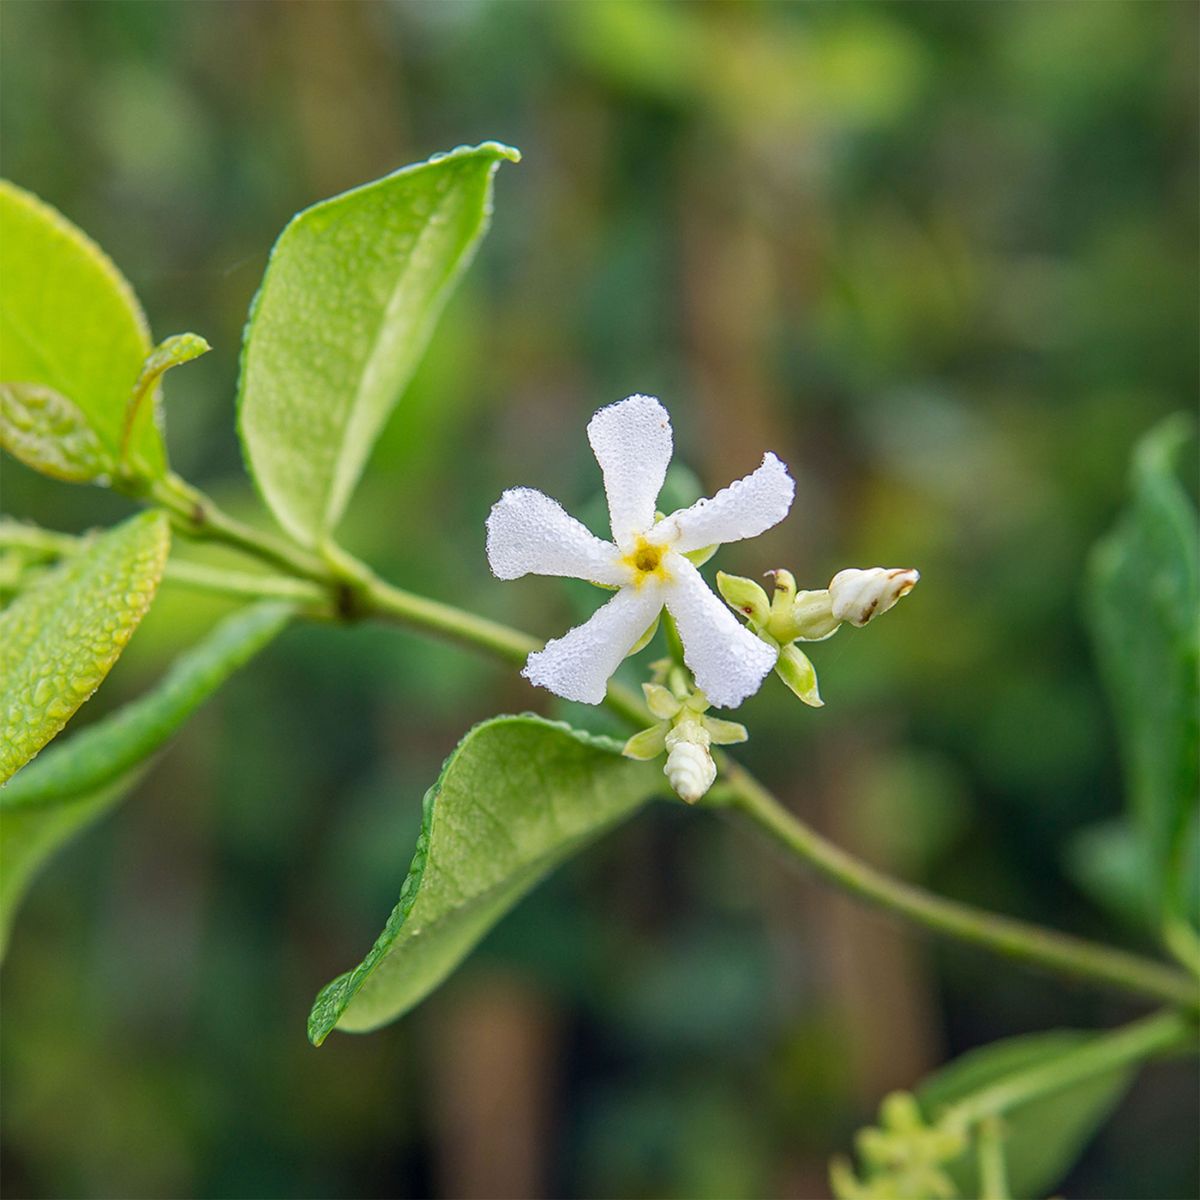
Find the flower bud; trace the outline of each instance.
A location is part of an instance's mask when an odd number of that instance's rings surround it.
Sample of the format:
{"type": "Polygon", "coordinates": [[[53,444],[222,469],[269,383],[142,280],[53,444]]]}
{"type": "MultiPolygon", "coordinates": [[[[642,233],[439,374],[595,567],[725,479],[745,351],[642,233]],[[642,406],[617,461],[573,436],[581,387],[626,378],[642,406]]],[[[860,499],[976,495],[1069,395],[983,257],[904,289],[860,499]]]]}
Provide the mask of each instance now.
{"type": "Polygon", "coordinates": [[[685,719],[677,724],[666,736],[665,742],[668,755],[664,773],[676,794],[688,804],[694,804],[706,794],[716,777],[716,766],[709,748],[711,740],[710,735],[699,720],[685,719]]]}
{"type": "Polygon", "coordinates": [[[716,577],[717,587],[728,605],[736,611],[744,615],[753,629],[760,630],[766,626],[771,612],[771,605],[766,593],[760,585],[748,578],[718,572],[716,577]]]}
{"type": "Polygon", "coordinates": [[[836,574],[829,585],[832,614],[838,621],[846,621],[857,627],[862,627],[877,615],[887,611],[914,587],[920,577],[916,569],[890,569],[877,567],[865,570],[847,569],[836,574]]]}

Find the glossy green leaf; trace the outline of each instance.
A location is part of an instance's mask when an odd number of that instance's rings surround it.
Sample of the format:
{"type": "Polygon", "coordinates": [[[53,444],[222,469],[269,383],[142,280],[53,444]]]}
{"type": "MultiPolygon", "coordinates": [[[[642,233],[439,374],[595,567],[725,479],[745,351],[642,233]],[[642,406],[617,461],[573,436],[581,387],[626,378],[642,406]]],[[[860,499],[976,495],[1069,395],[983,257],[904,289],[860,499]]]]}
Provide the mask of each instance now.
{"type": "MultiPolygon", "coordinates": [[[[4,280],[0,295],[0,382],[38,384],[52,389],[77,407],[113,460],[117,459],[129,396],[151,346],[146,320],[128,282],[98,246],[62,215],[26,191],[0,179],[0,243],[4,248],[4,280]]],[[[165,472],[165,452],[151,403],[139,412],[131,433],[129,461],[136,472],[155,478],[165,472]]]]}
{"type": "Polygon", "coordinates": [[[284,603],[268,602],[251,606],[227,618],[203,640],[180,656],[154,690],[78,733],[38,758],[0,789],[0,812],[55,803],[67,796],[96,791],[143,761],[176,732],[193,711],[232,673],[272,640],[295,614],[292,607],[284,603]]]}
{"type": "Polygon", "coordinates": [[[69,482],[86,483],[106,481],[115,472],[116,464],[112,455],[100,440],[77,405],[51,388],[37,383],[9,382],[0,384],[0,447],[36,471],[69,482]]]}
{"type": "MultiPolygon", "coordinates": [[[[1004,1146],[1011,1193],[1014,1197],[1034,1197],[1047,1195],[1072,1166],[1092,1136],[1116,1106],[1132,1078],[1135,1068],[1123,1066],[1074,1084],[1011,1109],[1003,1116],[1004,1146]]],[[[1063,1030],[1005,1039],[967,1053],[923,1082],[916,1093],[928,1117],[934,1120],[941,1111],[1018,1072],[1041,1065],[1087,1044],[1095,1036],[1085,1032],[1063,1030]]],[[[982,1195],[976,1155],[973,1147],[948,1167],[963,1197],[982,1195]]]]}
{"type": "Polygon", "coordinates": [[[621,744],[532,716],[504,716],[472,728],[447,761],[439,779],[425,796],[421,834],[399,901],[373,948],[358,967],[334,980],[318,995],[309,1020],[309,1037],[318,1046],[334,1027],[349,1031],[368,1031],[402,1015],[440,984],[490,928],[546,873],[624,818],[664,787],[661,770],[621,757],[621,744]]]}
{"type": "Polygon", "coordinates": [[[495,143],[453,151],[318,204],[295,215],[274,247],[246,329],[239,394],[239,423],[247,460],[262,494],[285,530],[304,543],[318,544],[338,522],[376,438],[411,375],[453,286],[484,232],[490,212],[492,176],[501,160],[518,160],[517,151],[495,143]]]}
{"type": "Polygon", "coordinates": [[[1130,817],[1141,841],[1153,916],[1156,921],[1165,906],[1180,911],[1186,826],[1200,790],[1200,678],[1196,669],[1200,660],[1200,568],[1196,508],[1175,477],[1172,463],[1191,434],[1188,422],[1174,418],[1157,427],[1138,445],[1132,472],[1132,502],[1115,529],[1097,548],[1091,562],[1089,608],[1096,649],[1114,710],[1124,765],[1130,817]]]}
{"type": "Polygon", "coordinates": [[[169,525],[163,512],[141,513],[95,539],[85,550],[49,573],[33,587],[23,592],[0,615],[0,758],[0,783],[7,779],[52,739],[108,673],[152,602],[164,568],[169,545],[169,525]]]}
{"type": "Polygon", "coordinates": [[[292,615],[290,606],[264,602],[229,617],[174,663],[161,682],[149,693],[46,751],[0,790],[0,942],[1,957],[16,908],[38,869],[59,847],[114,806],[138,782],[150,759],[210,695],[233,673],[283,629],[292,615]]]}

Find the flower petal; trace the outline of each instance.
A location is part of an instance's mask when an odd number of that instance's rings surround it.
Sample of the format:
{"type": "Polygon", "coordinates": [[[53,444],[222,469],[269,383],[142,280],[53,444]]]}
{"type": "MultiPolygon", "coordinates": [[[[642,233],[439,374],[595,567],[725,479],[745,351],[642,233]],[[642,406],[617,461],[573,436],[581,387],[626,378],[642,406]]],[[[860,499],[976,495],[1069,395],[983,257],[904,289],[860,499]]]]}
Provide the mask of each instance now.
{"type": "Polygon", "coordinates": [[[597,411],[587,426],[588,438],[603,474],[613,536],[618,546],[626,549],[638,534],[647,532],[653,524],[656,504],[672,454],[672,434],[668,413],[654,397],[634,395],[597,411]]]}
{"type": "Polygon", "coordinates": [[[662,526],[674,524],[679,534],[674,548],[685,553],[715,544],[723,544],[756,536],[780,522],[788,513],[794,494],[794,483],[788,474],[786,465],[772,453],[767,453],[758,469],[720,491],[710,499],[702,499],[665,519],[662,526]]]}
{"type": "Polygon", "coordinates": [[[663,605],[662,587],[647,583],[640,588],[624,587],[587,621],[529,656],[522,674],[537,686],[544,687],[565,698],[596,705],[604,699],[608,680],[663,605]]]}
{"type": "Polygon", "coordinates": [[[584,579],[602,584],[615,585],[625,581],[628,573],[619,565],[616,547],[595,536],[551,498],[533,488],[507,489],[492,509],[487,520],[487,555],[493,573],[500,579],[516,579],[528,573],[584,579]]]}
{"type": "Polygon", "coordinates": [[[697,569],[683,555],[673,555],[670,568],[674,578],[666,593],[666,604],[676,623],[684,649],[685,662],[709,701],[719,707],[734,707],[756,691],[776,662],[777,651],[741,625],[724,603],[710,590],[697,569]]]}

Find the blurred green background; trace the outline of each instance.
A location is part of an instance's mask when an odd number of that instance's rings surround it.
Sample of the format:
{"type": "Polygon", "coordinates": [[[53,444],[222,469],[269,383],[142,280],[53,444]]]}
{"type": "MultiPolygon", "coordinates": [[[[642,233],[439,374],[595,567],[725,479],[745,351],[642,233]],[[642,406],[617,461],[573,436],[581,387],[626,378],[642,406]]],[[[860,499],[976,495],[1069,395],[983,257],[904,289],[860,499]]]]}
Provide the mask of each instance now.
{"type": "MultiPolygon", "coordinates": [[[[592,410],[636,390],[660,395],[673,412],[678,447],[709,491],[750,470],[768,446],[791,464],[799,489],[791,519],[763,539],[722,552],[720,567],[749,574],[784,564],[814,588],[843,566],[918,565],[923,583],[894,613],[813,649],[827,708],[805,710],[771,680],[743,712],[754,734],[744,756],[807,820],[877,863],[963,899],[1101,938],[1139,940],[1086,898],[1067,867],[1077,833],[1120,810],[1122,788],[1111,725],[1080,614],[1086,552],[1120,507],[1131,443],[1163,413],[1194,406],[1197,377],[1197,5],[1167,2],[674,4],[609,2],[8,3],[3,8],[2,171],[55,205],[102,243],[135,284],[158,337],[190,328],[216,349],[167,383],[169,445],[176,468],[242,514],[260,520],[232,428],[239,330],[274,237],[295,209],[439,150],[496,137],[522,147],[526,161],[498,175],[494,227],[375,456],[343,530],[344,542],[392,578],[551,636],[591,601],[552,581],[494,582],[483,558],[483,517],[503,486],[530,483],[579,511],[597,500],[598,476],[582,431],[592,410]]],[[[948,1056],[994,1038],[1059,1025],[1108,1025],[1135,1014],[1131,1006],[926,940],[816,888],[711,816],[660,804],[552,879],[513,914],[445,987],[398,1026],[309,1048],[303,1024],[317,987],[362,957],[396,899],[416,833],[421,795],[466,727],[497,710],[560,711],[506,669],[389,629],[293,630],[209,704],[125,806],[52,862],[24,905],[3,979],[3,1191],[13,1197],[537,1196],[822,1197],[827,1152],[845,1147],[888,1088],[910,1085],[948,1056]]],[[[1148,1070],[1062,1190],[1089,1198],[1194,1196],[1196,1093],[1186,1068],[1148,1070]]],[[[222,611],[216,602],[167,591],[81,723],[139,693],[222,611]]],[[[3,510],[70,531],[117,519],[129,505],[100,491],[51,484],[4,460],[3,510]]]]}

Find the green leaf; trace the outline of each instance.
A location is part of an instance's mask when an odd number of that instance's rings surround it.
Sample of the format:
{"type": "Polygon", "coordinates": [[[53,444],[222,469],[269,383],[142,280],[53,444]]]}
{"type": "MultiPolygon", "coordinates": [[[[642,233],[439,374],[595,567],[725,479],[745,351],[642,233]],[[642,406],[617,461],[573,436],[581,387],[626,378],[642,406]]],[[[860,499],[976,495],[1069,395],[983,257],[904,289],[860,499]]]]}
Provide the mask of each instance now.
{"type": "Polygon", "coordinates": [[[37,383],[11,382],[0,384],[0,447],[36,471],[65,481],[81,483],[106,482],[116,469],[115,460],[99,439],[76,404],[51,388],[37,383]]]}
{"type": "Polygon", "coordinates": [[[169,544],[169,525],[165,514],[154,510],[132,518],[95,539],[86,550],[52,571],[0,613],[0,728],[5,732],[0,747],[0,783],[4,782],[56,734],[108,673],[152,602],[164,568],[169,544]]]}
{"type": "MultiPolygon", "coordinates": [[[[1019,1105],[1004,1114],[1005,1150],[1011,1193],[1015,1198],[1046,1195],[1070,1169],[1094,1133],[1114,1109],[1132,1078],[1135,1067],[1122,1066],[1019,1105]]],[[[1082,1047],[1096,1036],[1085,1032],[1062,1030],[1001,1040],[968,1053],[922,1082],[916,1093],[927,1116],[934,1120],[941,1111],[1012,1075],[1082,1047]]],[[[962,1196],[983,1195],[974,1147],[947,1167],[962,1196]]]]}
{"type": "Polygon", "coordinates": [[[1200,568],[1196,508],[1176,479],[1171,464],[1191,432],[1184,419],[1171,419],[1152,430],[1136,449],[1132,474],[1132,501],[1115,530],[1098,545],[1091,561],[1089,611],[1096,650],[1114,709],[1124,765],[1130,817],[1142,843],[1153,918],[1181,909],[1186,827],[1200,787],[1200,677],[1196,671],[1200,655],[1200,568]]]}
{"type": "Polygon", "coordinates": [[[211,347],[203,337],[191,332],[170,336],[154,347],[145,360],[131,391],[122,426],[122,436],[119,451],[121,461],[125,459],[130,449],[130,440],[138,426],[138,418],[143,409],[154,405],[158,383],[168,370],[191,361],[210,351],[211,347]]]}
{"type": "Polygon", "coordinates": [[[630,814],[663,787],[662,774],[655,767],[620,757],[620,743],[575,731],[568,726],[528,715],[496,717],[471,729],[447,761],[439,779],[424,798],[422,831],[399,901],[373,948],[359,966],[328,984],[317,997],[309,1021],[309,1038],[318,1046],[335,1027],[348,1031],[367,1031],[403,1015],[442,982],[489,929],[547,872],[630,814]]]}
{"type": "Polygon", "coordinates": [[[199,643],[178,657],[156,689],[69,738],[31,763],[0,790],[0,812],[54,803],[64,797],[97,790],[131,769],[158,749],[223,681],[277,635],[294,615],[294,609],[286,603],[264,602],[245,609],[228,618],[199,643]]]}
{"type": "Polygon", "coordinates": [[[518,152],[494,142],[465,147],[400,171],[299,212],[285,228],[273,250],[246,328],[239,393],[239,425],[247,459],[262,495],[286,531],[312,546],[324,540],[338,522],[377,436],[413,372],[445,301],[485,230],[490,212],[492,176],[501,160],[518,161],[518,152]]]}
{"type": "Polygon", "coordinates": [[[0,909],[0,958],[7,940],[14,912],[38,869],[55,850],[114,806],[135,785],[148,766],[149,757],[159,750],[199,706],[233,673],[283,629],[294,612],[288,605],[264,602],[229,617],[174,663],[163,679],[152,691],[42,754],[0,790],[0,909]]]}
{"type": "MultiPolygon", "coordinates": [[[[118,458],[127,404],[151,344],[147,323],[130,285],[100,248],[62,215],[28,192],[0,179],[0,243],[4,248],[4,285],[0,293],[0,382],[44,385],[75,404],[113,460],[118,458]]],[[[165,451],[151,404],[139,411],[130,442],[130,463],[136,472],[153,478],[163,475],[166,465],[165,451]]]]}
{"type": "Polygon", "coordinates": [[[57,850],[75,835],[95,822],[131,790],[141,776],[140,768],[111,782],[95,792],[82,794],[55,805],[10,811],[0,809],[0,857],[5,867],[0,873],[0,961],[4,957],[16,910],[40,868],[57,850]]]}

